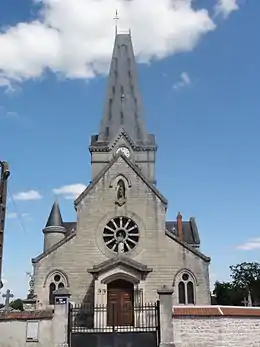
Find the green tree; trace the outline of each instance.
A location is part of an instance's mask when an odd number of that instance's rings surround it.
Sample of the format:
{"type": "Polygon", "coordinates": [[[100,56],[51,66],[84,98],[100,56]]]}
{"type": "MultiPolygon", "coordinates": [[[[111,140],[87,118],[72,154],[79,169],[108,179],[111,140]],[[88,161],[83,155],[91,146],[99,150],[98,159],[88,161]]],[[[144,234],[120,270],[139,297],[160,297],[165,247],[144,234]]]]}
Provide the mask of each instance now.
{"type": "Polygon", "coordinates": [[[22,300],[21,299],[17,299],[11,302],[10,303],[10,307],[16,310],[24,311],[23,304],[22,300]]]}
{"type": "Polygon", "coordinates": [[[259,305],[260,297],[260,264],[256,262],[244,262],[234,266],[230,266],[232,282],[236,288],[238,288],[244,292],[246,297],[247,297],[249,293],[251,294],[252,302],[256,304],[257,302],[259,305]]]}
{"type": "Polygon", "coordinates": [[[244,298],[244,293],[241,289],[236,287],[232,282],[221,282],[217,281],[215,284],[215,289],[214,287],[213,293],[215,296],[215,301],[217,305],[241,306],[244,298]]]}

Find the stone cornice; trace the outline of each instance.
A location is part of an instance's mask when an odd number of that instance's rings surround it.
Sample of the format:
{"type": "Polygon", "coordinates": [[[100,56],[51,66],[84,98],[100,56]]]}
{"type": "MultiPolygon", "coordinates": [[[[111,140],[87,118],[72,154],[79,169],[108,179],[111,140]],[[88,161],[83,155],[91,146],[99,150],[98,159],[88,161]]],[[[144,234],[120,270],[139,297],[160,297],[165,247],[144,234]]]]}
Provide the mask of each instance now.
{"type": "Polygon", "coordinates": [[[114,149],[121,138],[124,137],[125,139],[129,144],[134,151],[154,151],[158,150],[156,145],[135,143],[124,129],[123,127],[118,133],[114,139],[107,144],[101,143],[103,144],[97,145],[93,145],[93,144],[89,146],[89,151],[92,152],[108,152],[114,149]]]}

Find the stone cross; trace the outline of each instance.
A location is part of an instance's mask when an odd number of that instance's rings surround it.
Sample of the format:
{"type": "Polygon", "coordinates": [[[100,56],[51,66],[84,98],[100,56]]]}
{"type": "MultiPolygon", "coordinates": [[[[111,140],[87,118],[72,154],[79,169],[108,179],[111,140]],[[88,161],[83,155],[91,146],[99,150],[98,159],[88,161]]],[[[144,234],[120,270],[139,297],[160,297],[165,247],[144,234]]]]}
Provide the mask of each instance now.
{"type": "Polygon", "coordinates": [[[3,294],[2,296],[5,300],[5,305],[4,309],[7,310],[9,310],[10,306],[9,307],[10,303],[10,299],[14,297],[13,293],[12,295],[10,289],[7,289],[6,294],[3,294]]]}
{"type": "Polygon", "coordinates": [[[248,301],[245,297],[242,302],[243,305],[246,306],[248,305],[248,301]]]}

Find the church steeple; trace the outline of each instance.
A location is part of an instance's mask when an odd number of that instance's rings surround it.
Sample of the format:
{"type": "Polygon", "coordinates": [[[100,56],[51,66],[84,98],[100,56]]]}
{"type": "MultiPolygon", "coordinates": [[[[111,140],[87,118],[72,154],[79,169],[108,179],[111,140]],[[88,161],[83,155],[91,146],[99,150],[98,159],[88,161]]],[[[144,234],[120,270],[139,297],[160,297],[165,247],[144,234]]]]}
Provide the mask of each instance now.
{"type": "Polygon", "coordinates": [[[139,91],[138,84],[135,59],[131,36],[131,33],[117,33],[115,39],[112,59],[108,79],[106,96],[102,119],[100,127],[100,131],[98,137],[98,142],[109,143],[118,133],[120,129],[124,129],[135,144],[147,144],[148,137],[143,120],[143,112],[141,96],[139,91]]]}
{"type": "Polygon", "coordinates": [[[143,115],[143,108],[138,83],[136,64],[132,42],[131,33],[119,33],[116,29],[116,33],[112,58],[107,84],[106,96],[103,110],[103,114],[98,134],[92,136],[89,149],[91,154],[92,174],[93,178],[109,163],[121,145],[129,154],[129,158],[135,163],[151,183],[155,183],[155,158],[157,148],[154,135],[147,132],[144,124],[143,115]]]}

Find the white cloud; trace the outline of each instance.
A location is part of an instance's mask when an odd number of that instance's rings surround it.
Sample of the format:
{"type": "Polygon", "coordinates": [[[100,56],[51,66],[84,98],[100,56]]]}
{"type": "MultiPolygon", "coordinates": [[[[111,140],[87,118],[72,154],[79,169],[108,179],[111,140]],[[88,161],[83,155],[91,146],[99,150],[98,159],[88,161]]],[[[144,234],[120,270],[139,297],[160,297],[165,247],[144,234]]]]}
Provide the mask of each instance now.
{"type": "Polygon", "coordinates": [[[20,83],[25,80],[38,78],[43,75],[46,70],[50,70],[59,76],[67,78],[92,78],[98,73],[106,73],[111,56],[114,32],[114,24],[112,19],[117,7],[121,18],[119,22],[119,30],[131,28],[136,52],[142,62],[147,62],[154,58],[160,59],[175,53],[189,51],[193,49],[204,35],[216,28],[206,9],[196,9],[192,7],[192,0],[129,0],[33,0],[39,8],[38,17],[34,21],[18,23],[1,31],[0,36],[1,53],[0,58],[0,84],[11,88],[12,83],[20,83]]]}
{"type": "MultiPolygon", "coordinates": [[[[15,119],[19,118],[19,114],[17,112],[11,111],[7,111],[4,106],[0,106],[0,119],[15,119]]],[[[1,82],[0,85],[1,87],[1,82]]]]}
{"type": "Polygon", "coordinates": [[[0,74],[0,87],[5,87],[6,94],[7,93],[12,92],[13,90],[12,84],[11,83],[9,79],[3,77],[2,78],[0,74]]]}
{"type": "Polygon", "coordinates": [[[173,85],[173,89],[178,90],[182,88],[187,87],[191,85],[191,81],[190,77],[187,72],[182,72],[180,76],[180,80],[178,82],[173,85]]]}
{"type": "Polygon", "coordinates": [[[66,199],[75,199],[85,190],[86,186],[83,184],[77,183],[79,184],[66,185],[62,186],[59,188],[53,189],[53,193],[57,195],[60,195],[66,199]]]}
{"type": "Polygon", "coordinates": [[[40,193],[38,191],[34,190],[28,190],[30,191],[16,193],[13,197],[15,201],[16,200],[25,201],[34,200],[38,200],[42,199],[42,197],[40,193]]]}
{"type": "Polygon", "coordinates": [[[237,5],[237,0],[217,0],[217,3],[215,7],[215,11],[216,15],[220,15],[224,18],[226,18],[234,11],[238,10],[239,8],[238,3],[237,5]]]}
{"type": "Polygon", "coordinates": [[[17,219],[17,213],[7,213],[7,217],[6,215],[7,219],[17,219]]]}
{"type": "Polygon", "coordinates": [[[8,111],[7,113],[6,111],[5,118],[11,119],[15,119],[19,118],[19,114],[16,112],[12,111],[8,111]]]}
{"type": "MultiPolygon", "coordinates": [[[[19,218],[18,214],[14,212],[9,212],[11,213],[7,213],[7,219],[11,219],[14,220],[19,218]]],[[[27,213],[22,213],[20,216],[23,218],[29,218],[29,214],[27,213]]]]}
{"type": "Polygon", "coordinates": [[[243,250],[247,251],[254,250],[259,250],[260,248],[260,237],[256,238],[251,238],[245,243],[237,246],[236,249],[239,250],[243,250]]]}

